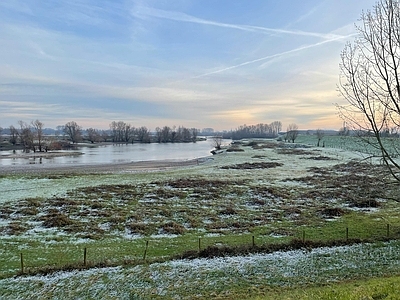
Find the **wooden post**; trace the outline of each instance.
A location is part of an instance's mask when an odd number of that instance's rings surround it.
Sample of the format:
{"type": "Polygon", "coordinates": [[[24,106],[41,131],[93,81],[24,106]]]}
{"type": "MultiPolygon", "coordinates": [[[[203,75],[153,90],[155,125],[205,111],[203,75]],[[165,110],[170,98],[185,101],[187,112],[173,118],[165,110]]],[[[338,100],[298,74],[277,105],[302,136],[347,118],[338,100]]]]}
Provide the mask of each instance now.
{"type": "Polygon", "coordinates": [[[350,228],[346,227],[346,240],[350,239],[349,238],[349,229],[350,228]]]}
{"type": "Polygon", "coordinates": [[[390,235],[390,224],[387,224],[387,237],[391,236],[390,235]]]}
{"type": "Polygon", "coordinates": [[[305,240],[305,230],[303,230],[302,241],[304,244],[305,240]]]}
{"type": "Polygon", "coordinates": [[[198,250],[200,253],[201,249],[201,238],[199,238],[198,241],[198,250]]]}
{"type": "Polygon", "coordinates": [[[84,251],[84,261],[83,261],[85,268],[87,264],[87,249],[85,246],[84,251]]]}
{"type": "Polygon", "coordinates": [[[252,247],[255,247],[255,238],[253,234],[252,239],[252,247]]]}
{"type": "Polygon", "coordinates": [[[146,241],[145,252],[144,250],[143,260],[146,260],[146,258],[148,247],[149,241],[146,241]]]}
{"type": "Polygon", "coordinates": [[[23,257],[23,253],[20,253],[20,258],[21,270],[21,274],[24,274],[24,264],[23,257]]]}

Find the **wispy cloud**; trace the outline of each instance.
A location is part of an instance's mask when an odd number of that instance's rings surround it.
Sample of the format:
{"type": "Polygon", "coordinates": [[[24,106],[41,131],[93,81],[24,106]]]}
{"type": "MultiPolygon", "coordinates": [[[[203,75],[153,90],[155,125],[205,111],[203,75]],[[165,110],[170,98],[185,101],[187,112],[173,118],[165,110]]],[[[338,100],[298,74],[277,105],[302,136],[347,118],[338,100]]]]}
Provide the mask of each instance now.
{"type": "Polygon", "coordinates": [[[184,13],[176,11],[170,11],[162,10],[145,6],[139,6],[132,10],[133,15],[140,18],[148,16],[158,18],[171,20],[179,22],[185,22],[220,27],[252,32],[257,32],[267,34],[283,34],[316,37],[324,39],[330,40],[334,38],[343,38],[343,36],[333,34],[329,34],[310,32],[298,30],[292,30],[271,28],[259,26],[236,24],[224,23],[200,18],[184,13]]]}

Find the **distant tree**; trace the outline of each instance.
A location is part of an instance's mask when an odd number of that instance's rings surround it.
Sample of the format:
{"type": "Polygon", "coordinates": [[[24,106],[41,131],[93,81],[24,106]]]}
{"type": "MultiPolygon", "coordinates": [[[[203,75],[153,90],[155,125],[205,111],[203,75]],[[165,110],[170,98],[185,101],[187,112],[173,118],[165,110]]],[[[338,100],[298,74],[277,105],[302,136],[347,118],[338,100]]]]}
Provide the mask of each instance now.
{"type": "Polygon", "coordinates": [[[169,140],[169,142],[175,143],[176,142],[180,142],[182,137],[182,128],[180,127],[179,126],[177,130],[175,125],[170,131],[169,140]]]}
{"type": "Polygon", "coordinates": [[[133,136],[135,129],[132,125],[125,123],[123,127],[122,126],[123,134],[123,142],[128,143],[129,143],[132,138],[133,140],[133,136]]]}
{"type": "Polygon", "coordinates": [[[215,149],[219,150],[221,149],[222,141],[222,136],[213,136],[212,139],[212,144],[214,148],[215,146],[215,149]]]}
{"type": "Polygon", "coordinates": [[[156,127],[155,132],[156,130],[156,141],[159,143],[163,142],[162,141],[162,129],[160,127],[156,127]]]}
{"type": "Polygon", "coordinates": [[[150,132],[147,127],[143,126],[141,127],[140,127],[135,130],[135,134],[137,139],[140,143],[150,143],[151,139],[150,138],[150,132]]]}
{"type": "Polygon", "coordinates": [[[235,140],[239,140],[245,138],[274,138],[278,136],[280,131],[281,131],[282,125],[280,121],[275,121],[270,124],[265,124],[261,123],[254,125],[244,125],[240,126],[236,129],[229,132],[224,133],[223,136],[225,138],[231,138],[235,140]]]}
{"type": "Polygon", "coordinates": [[[40,121],[38,119],[36,120],[31,122],[31,125],[33,129],[34,135],[37,141],[37,144],[39,152],[42,152],[43,148],[42,150],[44,139],[43,130],[44,124],[40,121]]]}
{"type": "Polygon", "coordinates": [[[107,141],[109,137],[109,136],[108,132],[106,130],[102,130],[100,134],[101,134],[101,137],[103,142],[107,142],[107,141]]]}
{"type": "Polygon", "coordinates": [[[288,134],[286,134],[288,133],[284,134],[283,138],[285,142],[285,144],[288,140],[288,134]]]}
{"type": "Polygon", "coordinates": [[[172,140],[171,135],[172,137],[172,131],[170,127],[168,126],[164,126],[161,131],[161,142],[164,143],[170,142],[172,140]]]}
{"type": "Polygon", "coordinates": [[[0,127],[0,138],[3,130],[3,129],[4,128],[0,127]]]}
{"type": "Polygon", "coordinates": [[[72,122],[69,122],[64,125],[64,130],[63,130],[65,134],[70,140],[73,144],[77,143],[82,140],[82,128],[74,121],[70,121],[72,122]]]}
{"type": "Polygon", "coordinates": [[[191,139],[193,143],[196,143],[198,134],[199,134],[199,130],[195,128],[191,128],[190,130],[191,134],[191,139]]]}
{"type": "Polygon", "coordinates": [[[180,141],[183,142],[191,142],[192,140],[191,132],[190,129],[189,129],[185,127],[181,127],[179,128],[180,136],[180,141]]]}
{"type": "Polygon", "coordinates": [[[101,141],[102,137],[101,136],[101,132],[100,134],[99,130],[92,128],[88,128],[86,131],[87,135],[87,139],[93,144],[93,143],[97,143],[101,141]]]}
{"type": "Polygon", "coordinates": [[[20,126],[20,129],[19,134],[20,142],[23,146],[24,147],[24,151],[30,150],[31,149],[35,151],[34,142],[34,136],[29,125],[21,120],[17,122],[20,126]]]}
{"type": "Polygon", "coordinates": [[[325,134],[325,132],[321,129],[317,129],[316,131],[317,141],[318,139],[317,146],[318,147],[320,146],[320,142],[323,138],[325,134]]]}
{"type": "Polygon", "coordinates": [[[110,128],[112,140],[113,142],[117,142],[121,141],[122,138],[119,133],[118,127],[118,123],[114,121],[109,125],[110,128]]]}
{"type": "Polygon", "coordinates": [[[18,129],[16,129],[12,124],[9,128],[10,134],[9,141],[12,145],[16,145],[16,142],[17,144],[19,134],[18,129]]]}
{"type": "Polygon", "coordinates": [[[298,130],[298,126],[295,123],[289,124],[286,135],[288,140],[293,142],[291,143],[294,143],[299,133],[298,130]]]}
{"type": "Polygon", "coordinates": [[[133,137],[134,131],[134,127],[133,127],[129,124],[122,121],[118,121],[118,122],[113,121],[110,125],[110,128],[112,137],[112,141],[118,143],[124,142],[125,143],[129,143],[129,142],[133,137]]]}
{"type": "Polygon", "coordinates": [[[271,123],[270,126],[272,132],[271,132],[275,137],[279,135],[279,131],[280,133],[282,129],[282,123],[279,121],[275,121],[271,123]]]}
{"type": "Polygon", "coordinates": [[[55,136],[58,137],[61,135],[65,135],[64,128],[66,126],[62,125],[57,125],[59,126],[56,126],[55,136]]]}

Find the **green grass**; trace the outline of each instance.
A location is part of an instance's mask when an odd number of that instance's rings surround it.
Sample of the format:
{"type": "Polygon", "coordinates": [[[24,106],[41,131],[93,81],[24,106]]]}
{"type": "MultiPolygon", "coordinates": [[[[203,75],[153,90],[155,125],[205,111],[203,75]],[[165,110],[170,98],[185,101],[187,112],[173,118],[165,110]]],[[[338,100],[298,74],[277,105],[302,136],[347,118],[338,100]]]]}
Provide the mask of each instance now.
{"type": "Polygon", "coordinates": [[[295,300],[299,299],[304,300],[332,300],[336,299],[345,300],[374,299],[372,300],[385,299],[400,299],[400,276],[392,276],[390,277],[374,278],[370,279],[356,280],[341,283],[318,286],[283,289],[273,289],[271,288],[261,289],[256,293],[265,294],[254,297],[249,297],[249,299],[258,300],[280,299],[285,300],[295,300]]]}
{"type": "Polygon", "coordinates": [[[216,236],[208,236],[204,234],[185,234],[170,238],[158,238],[146,237],[130,240],[119,238],[112,238],[96,240],[83,240],[77,244],[72,243],[60,237],[54,239],[40,240],[25,239],[24,241],[15,239],[4,241],[1,246],[2,252],[6,254],[0,257],[0,263],[2,267],[1,277],[6,277],[17,273],[20,269],[20,253],[23,253],[25,268],[32,270],[49,266],[57,268],[83,262],[84,247],[87,247],[87,261],[93,264],[105,262],[109,265],[116,264],[120,265],[127,261],[142,260],[145,250],[146,241],[149,242],[146,256],[149,260],[176,256],[190,250],[199,250],[199,237],[201,249],[215,245],[237,246],[242,245],[252,245],[252,236],[255,236],[255,245],[283,243],[287,242],[294,238],[302,239],[304,231],[306,240],[319,241],[344,240],[346,236],[346,228],[349,228],[348,235],[349,239],[378,240],[387,237],[387,224],[390,224],[390,238],[400,238],[400,220],[396,216],[381,218],[382,213],[359,213],[353,212],[336,221],[326,221],[310,226],[294,226],[290,222],[279,224],[279,231],[292,232],[292,236],[273,237],[269,233],[276,230],[264,226],[256,228],[251,232],[239,235],[231,234],[216,236]]]}
{"type": "MultiPolygon", "coordinates": [[[[385,293],[392,293],[389,286],[383,286],[380,290],[373,287],[380,284],[380,279],[369,280],[381,276],[385,283],[388,276],[398,276],[400,264],[398,258],[400,246],[399,240],[393,242],[358,245],[347,247],[321,248],[310,250],[299,250],[280,253],[194,260],[181,260],[121,267],[117,268],[94,269],[77,272],[66,272],[44,276],[33,276],[10,278],[0,281],[0,296],[9,299],[45,299],[49,298],[68,299],[72,298],[89,299],[114,299],[115,297],[123,299],[135,298],[142,299],[174,299],[178,298],[189,299],[292,299],[296,297],[300,299],[318,299],[338,295],[340,300],[342,295],[348,295],[352,286],[370,286],[363,295],[370,293],[376,297],[385,293]]],[[[393,281],[394,288],[397,281],[393,281]]]]}
{"type": "MultiPolygon", "coordinates": [[[[381,155],[379,148],[374,147],[370,144],[376,144],[375,138],[371,138],[363,140],[358,137],[352,136],[326,135],[320,142],[320,147],[335,148],[352,151],[364,153],[366,154],[381,155]]],[[[393,152],[392,153],[397,156],[398,151],[400,148],[400,142],[399,138],[383,138],[383,143],[387,149],[389,153],[393,152]]],[[[303,135],[299,135],[295,142],[312,146],[316,146],[318,141],[316,135],[305,135],[301,134],[303,135]]]]}

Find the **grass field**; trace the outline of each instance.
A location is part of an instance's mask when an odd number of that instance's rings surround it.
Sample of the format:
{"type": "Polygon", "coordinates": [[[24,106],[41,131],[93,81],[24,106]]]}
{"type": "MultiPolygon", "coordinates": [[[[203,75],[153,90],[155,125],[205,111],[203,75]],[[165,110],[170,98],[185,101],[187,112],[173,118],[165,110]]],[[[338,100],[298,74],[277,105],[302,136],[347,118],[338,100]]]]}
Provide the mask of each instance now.
{"type": "Polygon", "coordinates": [[[394,292],[400,269],[400,251],[399,186],[393,183],[382,166],[363,162],[361,155],[339,148],[306,148],[269,141],[259,141],[250,145],[241,145],[200,165],[168,170],[92,174],[12,175],[0,178],[0,226],[1,235],[0,254],[0,298],[19,299],[50,299],[54,298],[109,299],[121,298],[132,299],[205,299],[210,298],[301,299],[397,299],[394,292]],[[331,241],[366,241],[338,247],[312,247],[305,244],[303,248],[262,254],[247,250],[239,255],[228,256],[222,251],[234,246],[285,245],[296,239],[327,244],[331,241]],[[206,251],[207,247],[216,251],[208,258],[175,259],[184,254],[206,251]],[[21,271],[21,252],[23,259],[25,276],[13,277],[21,271]],[[86,266],[82,265],[86,247],[86,266]]]}
{"type": "MultiPolygon", "coordinates": [[[[341,149],[351,151],[358,154],[360,157],[381,156],[380,148],[372,145],[376,145],[376,141],[374,137],[366,138],[368,137],[361,138],[354,136],[347,136],[329,135],[325,135],[320,142],[320,146],[331,148],[341,149]]],[[[394,157],[398,157],[400,149],[400,138],[382,138],[383,142],[389,154],[390,154],[394,157]]],[[[296,138],[296,143],[299,143],[307,145],[316,146],[318,142],[316,135],[299,135],[297,139],[296,138]]]]}

